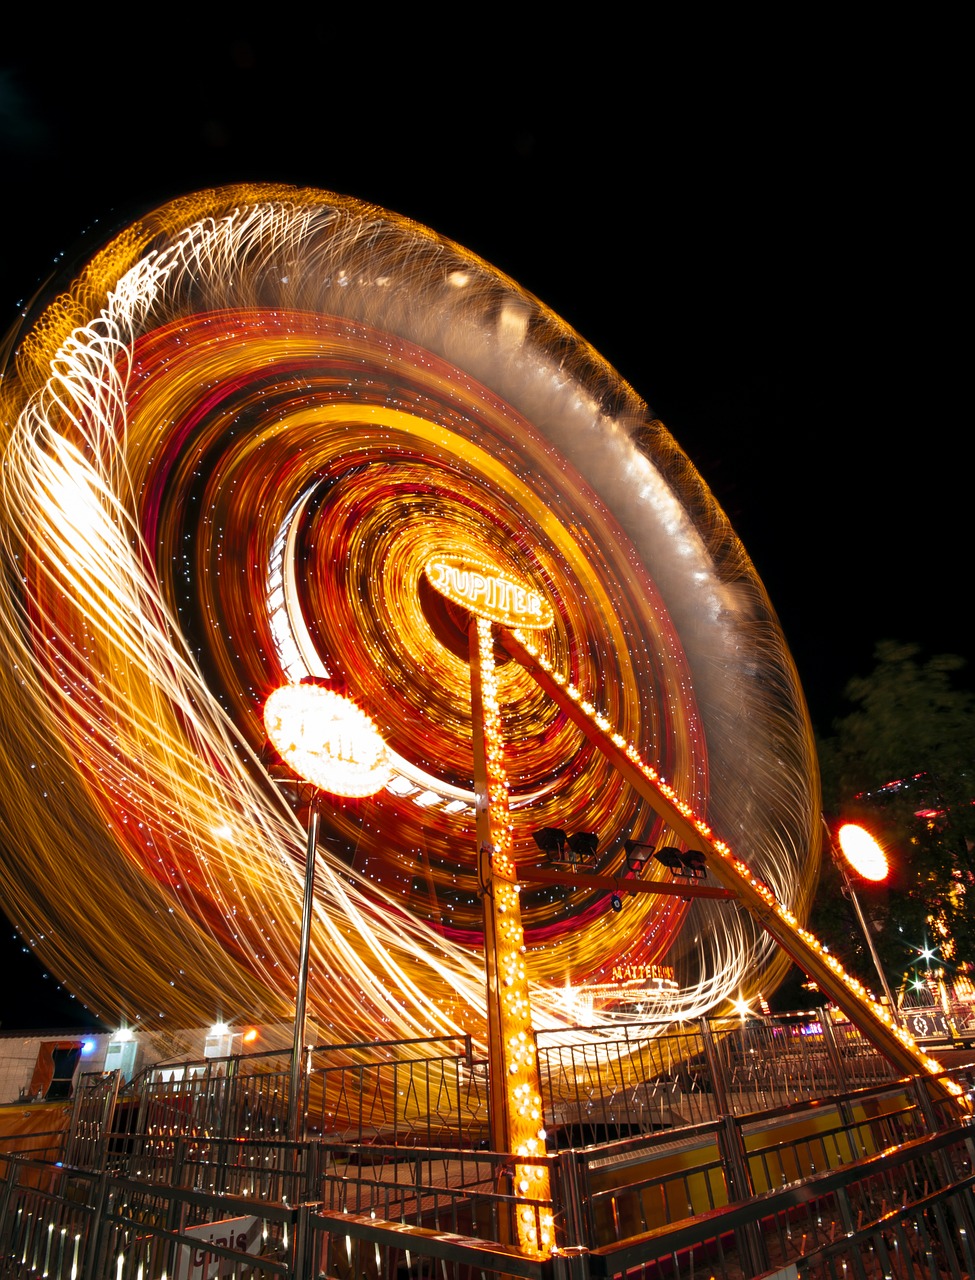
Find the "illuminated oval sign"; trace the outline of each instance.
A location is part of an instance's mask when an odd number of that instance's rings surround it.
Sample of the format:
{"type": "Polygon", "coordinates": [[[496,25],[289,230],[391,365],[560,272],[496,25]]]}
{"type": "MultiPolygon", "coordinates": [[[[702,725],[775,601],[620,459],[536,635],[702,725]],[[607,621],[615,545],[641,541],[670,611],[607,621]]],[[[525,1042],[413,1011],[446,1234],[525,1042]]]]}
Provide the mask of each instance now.
{"type": "Polygon", "coordinates": [[[269,739],[288,765],[302,778],[328,793],[350,797],[364,797],[377,793],[389,780],[392,772],[386,746],[370,717],[350,700],[330,690],[312,684],[285,685],[269,695],[264,708],[265,726],[269,739]]]}
{"type": "Polygon", "coordinates": [[[510,574],[489,563],[460,556],[439,556],[425,564],[425,573],[432,587],[449,600],[475,614],[505,626],[539,630],[550,628],[554,621],[554,613],[550,605],[537,590],[510,574]]]}

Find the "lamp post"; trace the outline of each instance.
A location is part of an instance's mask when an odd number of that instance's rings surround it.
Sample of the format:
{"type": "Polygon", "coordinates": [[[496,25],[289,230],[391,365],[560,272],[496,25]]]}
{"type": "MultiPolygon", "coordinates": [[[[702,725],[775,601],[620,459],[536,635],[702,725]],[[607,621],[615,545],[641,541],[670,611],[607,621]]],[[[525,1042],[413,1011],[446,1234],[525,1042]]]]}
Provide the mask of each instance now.
{"type": "Polygon", "coordinates": [[[303,1088],[304,1073],[302,1066],[307,1027],[307,996],[317,843],[319,822],[318,791],[313,794],[310,804],[307,833],[306,861],[302,907],[299,958],[289,1090],[288,1139],[297,1142],[302,1138],[303,1088]]]}
{"type": "Polygon", "coordinates": [[[304,1073],[300,1061],[305,1048],[307,997],[319,818],[318,799],[323,792],[346,797],[363,797],[377,793],[391,777],[386,746],[370,718],[348,699],[314,681],[279,687],[265,702],[264,723],[269,740],[295,774],[314,788],[309,814],[292,1053],[288,1113],[288,1138],[297,1142],[302,1136],[304,1073]]]}
{"type": "Polygon", "coordinates": [[[824,818],[831,855],[843,882],[844,890],[853,905],[892,1017],[899,1022],[897,1007],[879,958],[868,923],[848,871],[849,866],[864,880],[879,884],[886,879],[889,869],[886,853],[875,838],[865,828],[853,823],[845,823],[839,827],[835,839],[824,818]]]}

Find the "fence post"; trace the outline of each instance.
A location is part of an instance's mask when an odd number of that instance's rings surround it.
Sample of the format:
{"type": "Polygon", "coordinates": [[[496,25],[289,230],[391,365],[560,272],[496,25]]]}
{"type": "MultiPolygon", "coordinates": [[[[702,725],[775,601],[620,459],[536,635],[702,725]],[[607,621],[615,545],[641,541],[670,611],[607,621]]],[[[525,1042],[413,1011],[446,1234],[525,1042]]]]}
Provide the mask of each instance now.
{"type": "Polygon", "coordinates": [[[314,1234],[310,1228],[310,1213],[317,1205],[311,1203],[303,1202],[293,1210],[292,1224],[290,1258],[286,1260],[289,1266],[289,1275],[295,1278],[316,1276],[320,1274],[314,1255],[314,1234]]]}
{"type": "Polygon", "coordinates": [[[728,1099],[728,1083],[725,1076],[723,1063],[708,1018],[702,1015],[699,1023],[706,1061],[711,1079],[717,1113],[720,1117],[729,1114],[730,1110],[728,1099]]]}
{"type": "Polygon", "coordinates": [[[572,1246],[557,1250],[549,1260],[550,1268],[548,1273],[552,1280],[590,1280],[589,1250],[581,1246],[572,1246]]]}
{"type": "Polygon", "coordinates": [[[67,1128],[62,1131],[59,1153],[57,1158],[67,1164],[79,1164],[78,1153],[80,1146],[78,1135],[82,1116],[83,1104],[88,1102],[91,1089],[90,1082],[91,1074],[79,1074],[73,1090],[71,1114],[67,1128]]]}
{"type": "Polygon", "coordinates": [[[98,1150],[95,1156],[96,1167],[106,1167],[110,1136],[113,1130],[118,1102],[118,1098],[122,1083],[121,1071],[117,1069],[112,1072],[105,1096],[102,1111],[98,1150]]]}
{"type": "MultiPolygon", "coordinates": [[[[754,1189],[747,1161],[747,1156],[737,1118],[726,1113],[721,1119],[716,1135],[718,1147],[726,1173],[728,1184],[729,1201],[746,1202],[754,1197],[754,1189]]],[[[750,1267],[748,1274],[759,1275],[768,1269],[769,1262],[760,1224],[753,1221],[735,1229],[736,1242],[743,1261],[750,1267]]]]}
{"type": "Polygon", "coordinates": [[[96,1193],[92,1198],[91,1230],[86,1243],[85,1255],[82,1261],[82,1280],[101,1280],[112,1273],[112,1269],[108,1255],[115,1236],[114,1223],[106,1218],[106,1205],[108,1197],[108,1183],[109,1175],[103,1170],[96,1174],[96,1193]]]}
{"type": "MultiPolygon", "coordinates": [[[[941,1127],[925,1079],[916,1075],[911,1081],[912,1089],[929,1134],[934,1135],[938,1133],[941,1127]]],[[[934,1152],[934,1158],[944,1185],[950,1185],[955,1179],[956,1175],[952,1168],[949,1157],[942,1148],[934,1152]]],[[[969,1136],[966,1140],[966,1145],[971,1153],[973,1144],[969,1136]]]]}
{"type": "Polygon", "coordinates": [[[849,1085],[848,1077],[840,1050],[836,1040],[834,1027],[830,1015],[828,1007],[821,1007],[817,1012],[820,1024],[823,1029],[824,1042],[835,1073],[839,1091],[844,1092],[848,1089],[849,1085]]]}
{"type": "Polygon", "coordinates": [[[557,1223],[561,1214],[564,1224],[565,1248],[580,1248],[593,1243],[591,1230],[580,1186],[579,1171],[580,1162],[585,1157],[569,1149],[558,1153],[550,1166],[554,1174],[553,1183],[553,1208],[557,1223]]]}
{"type": "Polygon", "coordinates": [[[323,1141],[320,1137],[317,1141],[307,1141],[306,1146],[306,1157],[307,1161],[304,1178],[304,1198],[319,1202],[323,1197],[326,1151],[323,1141]]]}
{"type": "Polygon", "coordinates": [[[236,1136],[240,1131],[233,1119],[235,1112],[239,1087],[239,1078],[240,1056],[233,1056],[226,1059],[226,1071],[224,1079],[224,1104],[222,1110],[222,1115],[218,1132],[219,1136],[228,1139],[236,1136]]]}
{"type": "Polygon", "coordinates": [[[4,1183],[0,1190],[0,1245],[2,1245],[4,1235],[9,1219],[9,1212],[10,1202],[14,1188],[19,1182],[20,1161],[15,1155],[11,1154],[0,1158],[0,1167],[5,1173],[4,1183]]]}
{"type": "Polygon", "coordinates": [[[914,1076],[912,1080],[912,1088],[920,1111],[923,1117],[928,1132],[934,1134],[938,1132],[940,1127],[925,1080],[919,1076],[914,1076]]]}
{"type": "Polygon", "coordinates": [[[180,1187],[185,1185],[186,1148],[187,1142],[185,1135],[177,1134],[173,1141],[173,1164],[171,1178],[171,1186],[180,1187]]]}
{"type": "Polygon", "coordinates": [[[728,1202],[745,1201],[753,1197],[754,1189],[747,1162],[747,1158],[737,1118],[726,1113],[721,1118],[716,1134],[719,1150],[727,1175],[728,1202]]]}

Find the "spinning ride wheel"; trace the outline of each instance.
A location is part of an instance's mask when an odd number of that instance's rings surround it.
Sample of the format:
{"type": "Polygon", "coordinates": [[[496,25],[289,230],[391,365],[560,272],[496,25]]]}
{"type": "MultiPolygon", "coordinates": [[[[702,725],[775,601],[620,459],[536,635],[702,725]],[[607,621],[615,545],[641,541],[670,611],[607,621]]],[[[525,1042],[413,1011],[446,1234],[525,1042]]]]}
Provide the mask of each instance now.
{"type": "MultiPolygon", "coordinates": [[[[4,801],[0,882],[16,920],[61,979],[95,1008],[198,1026],[217,1012],[287,1018],[294,990],[304,839],[300,821],[268,773],[261,712],[268,693],[283,682],[326,678],[367,710],[390,748],[394,776],[377,797],[326,804],[309,1003],[324,1039],[483,1031],[484,991],[471,755],[472,717],[465,619],[427,583],[430,559],[462,553],[533,585],[554,610],[554,625],[537,640],[547,664],[626,741],[801,915],[815,880],[818,815],[814,745],[794,668],[763,587],[728,522],[671,436],[613,370],[554,314],[482,261],[421,227],[350,199],[294,188],[242,187],[192,195],[150,214],[114,240],[24,334],[6,378],[2,526],[7,582],[3,608],[4,801]]],[[[521,893],[535,1024],[553,1026],[577,1020],[565,990],[597,981],[611,964],[673,965],[678,988],[666,1011],[688,1017],[769,984],[785,963],[751,917],[719,903],[635,894],[613,913],[606,890],[546,886],[521,893]]],[[[516,863],[538,862],[532,832],[545,827],[598,833],[593,870],[624,876],[624,840],[672,845],[670,831],[516,661],[497,668],[516,863]]]]}

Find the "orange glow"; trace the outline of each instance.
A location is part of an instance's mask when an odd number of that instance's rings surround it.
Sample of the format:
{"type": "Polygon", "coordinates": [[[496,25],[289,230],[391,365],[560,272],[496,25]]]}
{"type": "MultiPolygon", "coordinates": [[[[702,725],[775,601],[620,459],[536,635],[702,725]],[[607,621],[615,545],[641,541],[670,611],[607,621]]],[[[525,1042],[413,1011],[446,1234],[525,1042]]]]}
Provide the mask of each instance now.
{"type": "Polygon", "coordinates": [[[874,837],[861,826],[849,823],[841,826],[837,834],[838,843],[843,854],[856,873],[865,879],[876,882],[883,881],[887,876],[889,869],[888,859],[883,849],[874,837]]]}
{"type": "Polygon", "coordinates": [[[391,774],[386,747],[372,720],[350,700],[316,684],[282,685],[267,698],[264,714],[265,727],[271,743],[290,767],[302,778],[330,794],[357,797],[373,795],[388,782],[391,774]]]}

